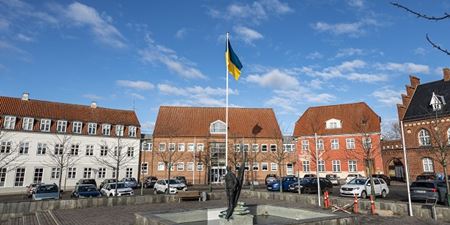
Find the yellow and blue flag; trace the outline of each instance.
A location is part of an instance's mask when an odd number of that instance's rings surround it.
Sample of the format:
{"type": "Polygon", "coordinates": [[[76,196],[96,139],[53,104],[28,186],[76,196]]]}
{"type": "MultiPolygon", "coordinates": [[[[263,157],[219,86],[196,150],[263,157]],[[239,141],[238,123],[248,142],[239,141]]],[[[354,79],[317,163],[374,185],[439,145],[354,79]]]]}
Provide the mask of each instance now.
{"type": "Polygon", "coordinates": [[[243,67],[239,59],[235,53],[234,52],[232,48],[229,40],[227,40],[227,46],[225,54],[226,62],[227,67],[229,71],[233,76],[236,79],[234,80],[238,80],[239,79],[242,67],[243,67]]]}

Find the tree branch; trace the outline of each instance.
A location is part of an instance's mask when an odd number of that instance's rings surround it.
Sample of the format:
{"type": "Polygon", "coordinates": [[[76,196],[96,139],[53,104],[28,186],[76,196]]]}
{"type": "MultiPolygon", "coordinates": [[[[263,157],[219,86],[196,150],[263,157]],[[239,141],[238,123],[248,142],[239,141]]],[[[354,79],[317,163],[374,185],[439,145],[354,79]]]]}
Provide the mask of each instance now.
{"type": "Polygon", "coordinates": [[[391,4],[397,7],[405,10],[410,13],[415,15],[419,18],[423,18],[429,20],[437,21],[446,19],[450,19],[450,14],[446,13],[444,13],[444,16],[437,17],[433,16],[429,16],[425,14],[420,13],[412,10],[407,7],[395,2],[391,2],[391,4]]]}
{"type": "Polygon", "coordinates": [[[439,47],[441,46],[435,43],[429,38],[428,34],[426,34],[426,38],[427,40],[432,46],[433,47],[450,56],[450,51],[441,47],[439,47]]]}

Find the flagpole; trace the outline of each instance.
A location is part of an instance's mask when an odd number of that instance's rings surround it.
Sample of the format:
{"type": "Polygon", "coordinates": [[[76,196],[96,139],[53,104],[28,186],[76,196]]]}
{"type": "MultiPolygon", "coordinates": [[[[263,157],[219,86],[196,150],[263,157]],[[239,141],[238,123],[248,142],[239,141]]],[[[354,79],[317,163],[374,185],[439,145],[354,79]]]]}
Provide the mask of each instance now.
{"type": "Polygon", "coordinates": [[[228,124],[228,90],[229,86],[228,79],[228,72],[229,54],[229,50],[228,46],[229,40],[229,32],[227,32],[226,37],[226,78],[226,113],[225,117],[226,123],[225,145],[225,167],[229,166],[228,165],[228,124]]]}
{"type": "Polygon", "coordinates": [[[403,122],[404,121],[400,120],[401,132],[402,142],[403,154],[405,166],[406,179],[407,187],[408,200],[409,216],[413,216],[412,206],[411,199],[410,187],[409,176],[408,161],[407,159],[406,146],[404,132],[404,127],[403,122]]]}

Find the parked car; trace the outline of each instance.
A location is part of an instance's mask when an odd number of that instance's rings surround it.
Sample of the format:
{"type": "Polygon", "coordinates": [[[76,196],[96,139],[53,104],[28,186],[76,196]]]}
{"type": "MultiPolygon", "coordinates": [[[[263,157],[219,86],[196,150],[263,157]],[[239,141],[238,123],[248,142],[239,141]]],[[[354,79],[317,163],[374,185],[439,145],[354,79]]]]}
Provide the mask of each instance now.
{"type": "Polygon", "coordinates": [[[346,183],[347,183],[352,180],[356,178],[363,178],[363,176],[359,174],[348,174],[346,178],[346,183]]]}
{"type": "MultiPolygon", "coordinates": [[[[317,178],[303,178],[300,182],[300,187],[301,193],[317,193],[317,178]]],[[[329,180],[325,178],[319,178],[320,185],[321,191],[322,193],[326,191],[331,192],[333,187],[333,185],[330,180],[329,180]]],[[[289,190],[293,192],[298,192],[298,181],[297,183],[293,183],[289,185],[289,190]]]]}
{"type": "MultiPolygon", "coordinates": [[[[32,183],[25,188],[27,188],[26,193],[27,197],[30,198],[31,198],[33,193],[35,192],[36,188],[39,184],[40,183],[32,183]]],[[[43,184],[42,182],[41,184],[43,184]]]]}
{"type": "MultiPolygon", "coordinates": [[[[132,188],[126,186],[125,184],[126,183],[120,182],[118,183],[117,184],[117,196],[125,196],[134,195],[132,188]]],[[[105,185],[104,185],[102,189],[99,191],[103,194],[102,195],[109,197],[116,196],[116,183],[109,183],[105,185]]]]}
{"type": "Polygon", "coordinates": [[[102,189],[104,185],[108,184],[109,183],[116,183],[116,179],[112,178],[113,179],[107,179],[103,180],[100,184],[99,189],[102,189]]]}
{"type": "Polygon", "coordinates": [[[96,186],[95,186],[91,184],[78,184],[80,185],[76,185],[71,195],[72,198],[79,198],[96,197],[101,197],[101,193],[97,190],[96,186]]]}
{"type": "MultiPolygon", "coordinates": [[[[356,193],[357,197],[366,198],[371,192],[371,188],[370,179],[368,178],[355,178],[340,188],[340,195],[343,196],[351,196],[353,197],[356,193]]],[[[384,199],[389,193],[389,189],[386,183],[383,179],[376,178],[372,178],[374,182],[375,195],[380,196],[384,199]]]]}
{"type": "Polygon", "coordinates": [[[40,184],[38,185],[37,185],[35,190],[33,194],[32,195],[32,199],[35,200],[43,200],[54,199],[56,200],[60,198],[60,190],[59,190],[57,185],[55,184],[40,184]]]}
{"type": "Polygon", "coordinates": [[[437,177],[436,174],[432,173],[422,173],[422,174],[417,176],[416,179],[416,181],[423,180],[427,180],[431,181],[432,180],[436,180],[437,177]]]}
{"type": "Polygon", "coordinates": [[[81,184],[91,184],[97,187],[97,184],[95,179],[80,179],[76,184],[76,185],[81,184]]]}
{"type": "Polygon", "coordinates": [[[340,185],[339,177],[335,174],[327,174],[326,177],[333,185],[340,185]]]}
{"type": "Polygon", "coordinates": [[[188,185],[187,182],[186,178],[184,177],[186,176],[176,176],[175,179],[186,185],[188,185]]]}
{"type": "Polygon", "coordinates": [[[372,177],[383,179],[387,184],[389,187],[390,185],[390,181],[391,181],[390,177],[387,176],[383,174],[372,174],[372,177]]]}
{"type": "Polygon", "coordinates": [[[144,188],[153,188],[158,179],[156,178],[158,177],[152,176],[148,176],[150,177],[146,177],[143,182],[144,188]]]}
{"type": "Polygon", "coordinates": [[[132,178],[124,178],[120,181],[124,183],[125,183],[126,186],[131,188],[134,189],[139,187],[139,185],[136,179],[131,177],[132,178]]]}
{"type": "Polygon", "coordinates": [[[317,176],[314,174],[305,174],[303,178],[313,178],[317,176]]]}
{"type": "MultiPolygon", "coordinates": [[[[281,181],[282,189],[284,191],[289,191],[289,186],[290,184],[298,182],[298,178],[294,176],[285,176],[287,177],[283,177],[281,181]]],[[[278,181],[276,182],[272,182],[267,184],[267,190],[270,191],[280,191],[280,182],[278,181]]]]}
{"type": "MultiPolygon", "coordinates": [[[[173,179],[170,180],[170,185],[169,194],[175,194],[180,190],[187,191],[187,187],[185,184],[181,183],[177,180],[173,179]]],[[[157,181],[154,186],[154,192],[157,193],[166,193],[168,185],[168,183],[169,183],[167,179],[163,179],[157,181]]]]}
{"type": "Polygon", "coordinates": [[[266,185],[273,182],[278,180],[278,178],[276,174],[267,174],[265,180],[265,185],[266,185]]]}
{"type": "Polygon", "coordinates": [[[410,186],[411,200],[416,201],[424,201],[428,199],[435,199],[439,202],[441,202],[447,204],[448,202],[446,198],[447,194],[447,192],[445,182],[441,181],[437,181],[433,180],[431,181],[423,180],[419,180],[421,181],[416,181],[411,184],[410,186]]]}

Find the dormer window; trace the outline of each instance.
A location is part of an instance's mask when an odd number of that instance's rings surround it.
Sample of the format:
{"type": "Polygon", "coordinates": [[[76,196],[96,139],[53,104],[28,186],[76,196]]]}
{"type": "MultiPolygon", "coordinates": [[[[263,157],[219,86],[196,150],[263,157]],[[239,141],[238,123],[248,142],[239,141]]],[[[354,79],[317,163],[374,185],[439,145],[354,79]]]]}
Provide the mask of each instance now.
{"type": "Polygon", "coordinates": [[[90,135],[94,135],[96,134],[97,124],[95,123],[88,123],[88,134],[90,135]]]}
{"type": "Polygon", "coordinates": [[[12,116],[5,116],[4,121],[4,128],[7,129],[14,129],[15,127],[16,117],[12,116]]]}
{"type": "Polygon", "coordinates": [[[49,119],[41,119],[40,126],[40,130],[43,132],[50,132],[51,120],[49,119]]]}
{"type": "Polygon", "coordinates": [[[340,120],[336,119],[329,119],[331,120],[327,120],[326,123],[326,129],[338,129],[342,127],[341,122],[340,120]]]}
{"type": "Polygon", "coordinates": [[[110,136],[111,129],[111,125],[109,124],[103,124],[102,127],[102,134],[106,136],[110,136]]]}
{"type": "Polygon", "coordinates": [[[23,130],[30,131],[34,130],[33,129],[33,127],[34,119],[32,118],[26,117],[24,118],[23,119],[23,130]]]}
{"type": "Polygon", "coordinates": [[[210,126],[210,133],[213,134],[225,134],[226,132],[226,125],[223,121],[219,120],[212,122],[210,126]]]}
{"type": "Polygon", "coordinates": [[[128,129],[128,133],[129,137],[136,137],[136,127],[134,126],[129,126],[128,129]]]}
{"type": "Polygon", "coordinates": [[[82,122],[75,121],[77,122],[73,122],[73,127],[72,132],[77,134],[81,134],[82,128],[82,122]]]}
{"type": "Polygon", "coordinates": [[[117,125],[115,126],[116,136],[120,136],[119,137],[123,136],[124,132],[124,126],[122,125],[117,125]]]}
{"type": "Polygon", "coordinates": [[[433,91],[430,103],[431,107],[432,105],[433,111],[437,111],[442,109],[442,108],[446,103],[444,97],[440,95],[436,95],[433,91]]]}

